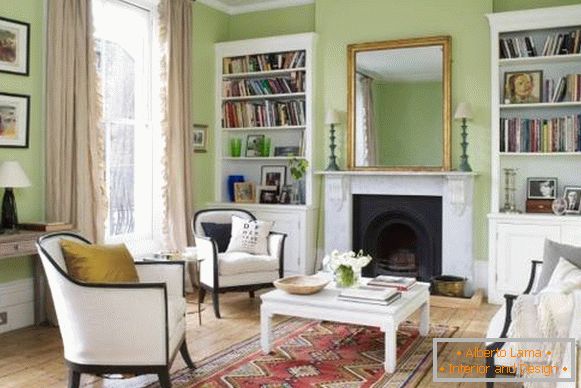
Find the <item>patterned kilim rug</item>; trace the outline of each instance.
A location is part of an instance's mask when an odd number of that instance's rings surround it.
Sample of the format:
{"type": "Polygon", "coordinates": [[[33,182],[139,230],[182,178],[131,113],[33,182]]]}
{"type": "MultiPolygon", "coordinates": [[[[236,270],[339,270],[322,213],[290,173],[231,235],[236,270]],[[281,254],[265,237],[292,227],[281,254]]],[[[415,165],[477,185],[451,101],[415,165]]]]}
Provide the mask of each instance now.
{"type": "Polygon", "coordinates": [[[397,368],[394,374],[386,374],[383,369],[384,351],[384,335],[376,328],[327,322],[290,319],[275,327],[273,353],[264,356],[260,349],[260,337],[256,336],[233,346],[196,364],[197,370],[183,370],[172,375],[173,388],[199,387],[204,388],[233,387],[282,388],[315,387],[328,388],[383,387],[414,387],[432,366],[432,337],[451,337],[458,327],[432,326],[428,337],[420,337],[417,326],[408,322],[401,324],[397,336],[397,368]]]}

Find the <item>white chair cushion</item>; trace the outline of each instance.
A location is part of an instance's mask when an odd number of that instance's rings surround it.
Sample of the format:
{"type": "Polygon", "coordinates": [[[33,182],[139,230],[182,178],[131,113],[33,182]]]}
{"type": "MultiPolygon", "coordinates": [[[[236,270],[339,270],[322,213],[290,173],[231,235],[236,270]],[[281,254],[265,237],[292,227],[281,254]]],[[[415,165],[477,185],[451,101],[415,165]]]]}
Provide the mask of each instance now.
{"type": "Polygon", "coordinates": [[[271,283],[280,278],[278,270],[269,272],[249,273],[244,273],[232,275],[219,276],[219,281],[220,287],[224,287],[241,286],[247,285],[266,284],[271,283]]]}
{"type": "Polygon", "coordinates": [[[234,275],[244,273],[249,273],[270,272],[278,270],[279,263],[278,258],[270,256],[260,255],[253,255],[243,252],[227,252],[218,255],[219,269],[219,275],[234,275]]]}

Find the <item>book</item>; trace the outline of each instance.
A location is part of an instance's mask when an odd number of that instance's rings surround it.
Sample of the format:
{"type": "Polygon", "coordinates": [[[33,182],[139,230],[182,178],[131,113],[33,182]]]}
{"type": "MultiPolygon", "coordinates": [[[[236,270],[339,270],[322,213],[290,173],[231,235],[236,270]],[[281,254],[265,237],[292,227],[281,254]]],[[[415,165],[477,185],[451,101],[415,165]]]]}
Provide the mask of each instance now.
{"type": "Polygon", "coordinates": [[[395,288],[399,291],[406,291],[412,288],[417,282],[416,278],[406,277],[401,277],[382,275],[380,275],[368,282],[368,286],[381,287],[395,288]]]}
{"type": "Polygon", "coordinates": [[[338,299],[344,301],[358,303],[370,304],[375,305],[379,305],[386,306],[391,304],[401,298],[401,293],[397,293],[390,298],[386,300],[372,300],[355,298],[345,297],[339,296],[338,299]]]}
{"type": "Polygon", "coordinates": [[[383,305],[387,305],[400,298],[402,294],[395,289],[386,289],[364,286],[362,287],[342,290],[338,297],[340,300],[363,303],[383,305]]]}
{"type": "Polygon", "coordinates": [[[37,222],[31,222],[29,223],[20,223],[18,226],[19,229],[35,231],[42,231],[49,232],[70,230],[74,227],[70,224],[62,222],[53,222],[49,223],[37,222]]]}

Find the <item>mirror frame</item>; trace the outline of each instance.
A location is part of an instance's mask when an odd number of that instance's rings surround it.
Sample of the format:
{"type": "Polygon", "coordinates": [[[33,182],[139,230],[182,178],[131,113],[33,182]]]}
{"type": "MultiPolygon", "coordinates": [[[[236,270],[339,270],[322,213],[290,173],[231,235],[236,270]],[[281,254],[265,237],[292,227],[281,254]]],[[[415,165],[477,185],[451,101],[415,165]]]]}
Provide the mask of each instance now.
{"type": "Polygon", "coordinates": [[[348,153],[347,164],[349,170],[402,171],[451,171],[451,150],[450,146],[451,138],[451,36],[436,36],[434,37],[427,37],[352,44],[347,46],[348,62],[347,70],[348,74],[348,145],[348,153]],[[443,148],[443,162],[442,166],[355,166],[355,85],[356,55],[361,52],[391,49],[422,47],[426,46],[442,46],[443,74],[443,104],[442,108],[443,148]]]}

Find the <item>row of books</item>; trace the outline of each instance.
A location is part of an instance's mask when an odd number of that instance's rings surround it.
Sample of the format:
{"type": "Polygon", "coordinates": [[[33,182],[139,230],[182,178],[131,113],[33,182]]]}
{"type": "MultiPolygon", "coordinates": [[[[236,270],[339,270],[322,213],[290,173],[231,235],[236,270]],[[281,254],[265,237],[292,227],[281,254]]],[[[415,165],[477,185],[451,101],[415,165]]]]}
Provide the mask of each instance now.
{"type": "Polygon", "coordinates": [[[259,103],[251,102],[226,102],[223,104],[222,123],[223,128],[263,127],[290,126],[305,125],[305,100],[273,101],[267,100],[259,103]]]}
{"type": "Polygon", "coordinates": [[[557,102],[570,101],[574,102],[581,101],[581,74],[570,74],[557,80],[549,79],[544,80],[543,84],[542,97],[542,102],[557,102]]]}
{"type": "Polygon", "coordinates": [[[223,81],[223,88],[222,95],[225,97],[255,96],[274,94],[297,93],[304,92],[304,72],[296,72],[287,77],[281,77],[258,79],[230,80],[223,81]]]}
{"type": "Polygon", "coordinates": [[[223,58],[223,74],[231,74],[252,72],[276,70],[286,69],[301,68],[305,66],[306,52],[304,51],[293,51],[289,52],[273,53],[266,54],[250,55],[238,57],[223,58]]]}
{"type": "MultiPolygon", "coordinates": [[[[548,35],[546,38],[540,56],[547,56],[575,54],[581,53],[581,28],[577,30],[565,33],[556,33],[548,35]]],[[[500,38],[499,43],[500,59],[509,58],[535,57],[539,56],[534,40],[531,36],[522,37],[500,38]]]]}
{"type": "Polygon", "coordinates": [[[577,152],[581,151],[581,114],[549,119],[536,119],[504,118],[500,119],[500,152],[539,152],[543,153],[558,152],[577,152]]]}

